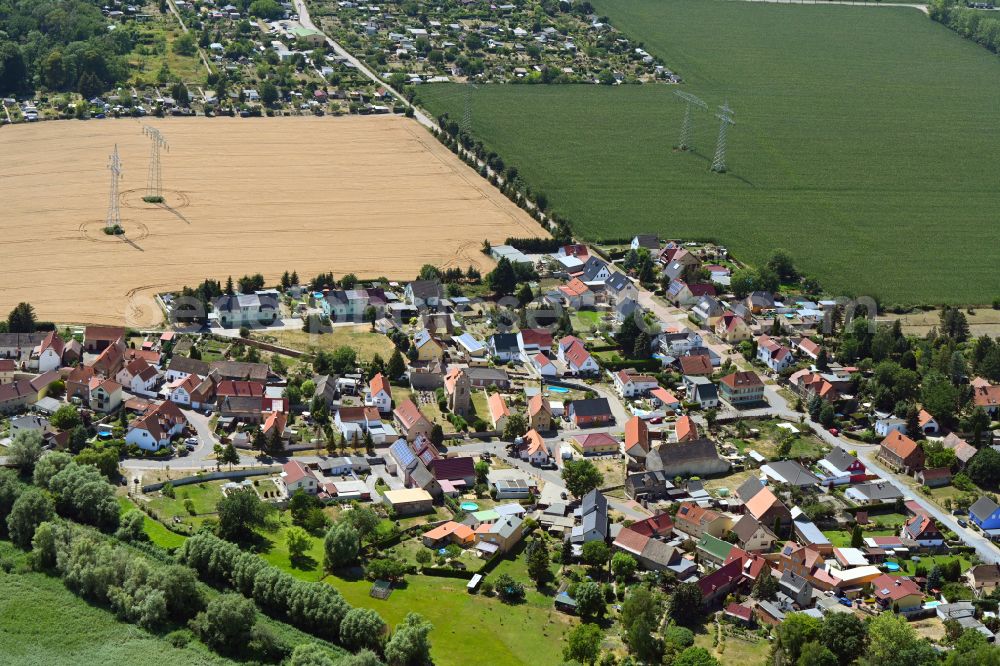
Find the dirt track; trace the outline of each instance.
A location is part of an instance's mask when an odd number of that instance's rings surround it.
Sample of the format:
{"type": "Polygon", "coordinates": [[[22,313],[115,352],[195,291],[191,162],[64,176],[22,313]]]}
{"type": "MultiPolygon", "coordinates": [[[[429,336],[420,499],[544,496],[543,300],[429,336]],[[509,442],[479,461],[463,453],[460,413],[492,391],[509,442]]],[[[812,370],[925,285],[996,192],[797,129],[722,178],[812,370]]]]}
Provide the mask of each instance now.
{"type": "Polygon", "coordinates": [[[214,278],[258,272],[274,282],[284,270],[296,270],[304,280],[319,272],[411,280],[423,264],[491,269],[492,261],[478,250],[485,237],[497,244],[510,236],[542,236],[541,227],[458,160],[413,121],[397,117],[365,117],[270,119],[152,119],[145,121],[161,130],[170,145],[162,160],[166,207],[143,203],[149,159],[149,143],[135,120],[63,121],[5,127],[0,134],[0,316],[20,301],[32,302],[41,318],[63,322],[153,325],[161,318],[151,302],[152,293],[214,278]],[[105,165],[116,142],[123,162],[121,210],[127,241],[102,232],[107,209],[110,174],[105,165]]]}

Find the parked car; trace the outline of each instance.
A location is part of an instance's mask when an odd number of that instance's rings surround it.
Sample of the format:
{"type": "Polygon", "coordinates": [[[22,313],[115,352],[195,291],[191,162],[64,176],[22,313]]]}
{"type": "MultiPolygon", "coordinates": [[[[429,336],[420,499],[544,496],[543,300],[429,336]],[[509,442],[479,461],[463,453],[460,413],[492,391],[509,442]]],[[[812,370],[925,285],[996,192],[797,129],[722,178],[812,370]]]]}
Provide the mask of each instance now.
{"type": "Polygon", "coordinates": [[[957,522],[959,526],[963,528],[967,528],[969,526],[968,525],[967,521],[960,519],[957,522]]]}
{"type": "Polygon", "coordinates": [[[853,604],[852,600],[846,597],[838,597],[838,602],[843,605],[848,607],[852,607],[854,605],[853,604]]]}
{"type": "Polygon", "coordinates": [[[840,431],[836,428],[829,428],[828,431],[831,435],[838,436],[840,431]]]}

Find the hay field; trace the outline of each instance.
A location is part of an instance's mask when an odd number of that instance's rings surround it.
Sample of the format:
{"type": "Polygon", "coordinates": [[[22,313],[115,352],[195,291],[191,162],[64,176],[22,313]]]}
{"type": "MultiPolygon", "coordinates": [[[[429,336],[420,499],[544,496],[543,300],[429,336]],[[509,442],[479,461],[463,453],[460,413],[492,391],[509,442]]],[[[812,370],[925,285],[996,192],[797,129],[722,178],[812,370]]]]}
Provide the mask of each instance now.
{"type": "Polygon", "coordinates": [[[274,283],[284,270],[297,270],[303,281],[320,272],[411,280],[424,263],[490,270],[493,262],[478,250],[485,237],[497,244],[510,236],[542,236],[542,228],[432,138],[417,122],[399,117],[253,119],[205,118],[144,120],[162,131],[170,146],[162,159],[165,206],[143,203],[149,160],[149,143],[136,120],[63,121],[5,127],[0,132],[0,285],[0,314],[22,301],[32,302],[41,319],[78,323],[126,323],[133,326],[152,326],[162,318],[151,297],[157,292],[194,284],[206,277],[222,279],[260,271],[274,283]],[[124,172],[120,200],[126,240],[103,234],[109,194],[108,156],[117,142],[124,172]]]}

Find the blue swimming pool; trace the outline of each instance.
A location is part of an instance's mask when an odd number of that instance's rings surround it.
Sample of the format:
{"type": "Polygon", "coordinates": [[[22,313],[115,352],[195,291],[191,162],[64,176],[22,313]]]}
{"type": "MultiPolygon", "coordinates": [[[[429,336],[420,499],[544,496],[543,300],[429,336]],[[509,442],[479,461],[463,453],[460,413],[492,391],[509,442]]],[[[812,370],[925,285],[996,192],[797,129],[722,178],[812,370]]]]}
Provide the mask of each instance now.
{"type": "Polygon", "coordinates": [[[562,387],[556,387],[554,386],[549,388],[550,392],[563,394],[568,393],[569,393],[569,389],[562,387]]]}
{"type": "Polygon", "coordinates": [[[479,506],[476,502],[466,501],[460,504],[460,508],[464,511],[470,512],[479,511],[479,506]]]}
{"type": "Polygon", "coordinates": [[[884,563],[885,569],[891,572],[895,572],[900,570],[901,566],[897,563],[889,561],[884,563]]]}

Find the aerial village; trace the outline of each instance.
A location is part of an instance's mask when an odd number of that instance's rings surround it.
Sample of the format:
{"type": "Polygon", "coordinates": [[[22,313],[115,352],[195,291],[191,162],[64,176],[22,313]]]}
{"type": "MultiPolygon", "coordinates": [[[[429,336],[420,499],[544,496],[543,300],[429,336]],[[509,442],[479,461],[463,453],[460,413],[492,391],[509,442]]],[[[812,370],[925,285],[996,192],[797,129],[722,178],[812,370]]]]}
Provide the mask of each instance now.
{"type": "Polygon", "coordinates": [[[940,326],[922,338],[904,337],[897,326],[851,311],[851,304],[810,296],[787,257],[777,251],[765,269],[754,272],[729,258],[725,248],[640,236],[618,246],[563,245],[535,239],[482,248],[499,262],[490,274],[426,266],[411,283],[319,275],[308,281],[288,272],[271,288],[259,274],[158,295],[170,325],[154,332],[106,326],[63,328],[37,321],[26,303],[11,314],[0,337],[0,411],[8,465],[28,449],[66,453],[97,465],[127,501],[175,535],[186,538],[214,525],[214,502],[246,492],[318,537],[361,510],[377,517],[366,548],[348,557],[365,571],[375,597],[385,599],[408,577],[441,576],[462,580],[465,592],[516,603],[531,581],[547,592],[552,612],[584,618],[615,617],[626,589],[639,584],[672,597],[655,620],[693,627],[714,621],[725,632],[763,647],[788,615],[902,616],[942,643],[956,625],[992,640],[997,629],[1000,452],[993,441],[1000,395],[998,349],[990,338],[972,339],[960,311],[944,311],[940,326]]]}

